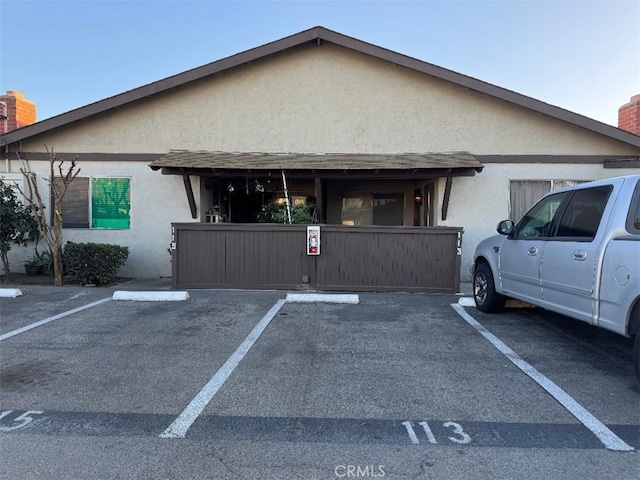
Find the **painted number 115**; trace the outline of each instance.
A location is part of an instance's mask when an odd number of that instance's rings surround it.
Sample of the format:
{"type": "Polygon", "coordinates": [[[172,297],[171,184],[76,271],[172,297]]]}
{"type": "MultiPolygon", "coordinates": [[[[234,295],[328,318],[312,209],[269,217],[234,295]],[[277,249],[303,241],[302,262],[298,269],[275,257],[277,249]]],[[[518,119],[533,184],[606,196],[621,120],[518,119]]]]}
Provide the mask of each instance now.
{"type": "MultiPolygon", "coordinates": [[[[34,420],[33,415],[40,415],[44,413],[43,411],[35,411],[31,410],[23,413],[15,417],[12,422],[11,426],[0,426],[0,432],[8,432],[16,430],[24,427],[31,423],[34,420]]],[[[11,410],[0,412],[0,420],[11,415],[15,411],[11,410]]]]}

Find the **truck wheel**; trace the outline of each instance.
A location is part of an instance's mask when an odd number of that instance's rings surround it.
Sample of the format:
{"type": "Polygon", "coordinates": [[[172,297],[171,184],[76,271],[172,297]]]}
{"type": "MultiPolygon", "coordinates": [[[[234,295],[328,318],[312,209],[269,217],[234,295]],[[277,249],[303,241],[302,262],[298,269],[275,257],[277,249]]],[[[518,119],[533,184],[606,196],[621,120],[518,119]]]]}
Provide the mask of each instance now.
{"type": "Polygon", "coordinates": [[[476,268],[474,272],[473,283],[474,300],[478,309],[483,312],[488,313],[501,311],[504,307],[506,299],[505,297],[496,293],[494,279],[490,266],[486,263],[480,263],[476,268]]]}
{"type": "Polygon", "coordinates": [[[636,333],[635,338],[633,349],[633,353],[632,357],[636,375],[637,378],[640,382],[640,331],[636,333]]]}

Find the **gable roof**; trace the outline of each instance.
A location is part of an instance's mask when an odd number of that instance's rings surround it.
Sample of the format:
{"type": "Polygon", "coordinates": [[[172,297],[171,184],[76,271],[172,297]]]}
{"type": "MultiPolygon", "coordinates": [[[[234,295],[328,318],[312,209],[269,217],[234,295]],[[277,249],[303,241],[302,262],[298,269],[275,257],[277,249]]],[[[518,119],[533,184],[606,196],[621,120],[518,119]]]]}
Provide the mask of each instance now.
{"type": "Polygon", "coordinates": [[[592,119],[520,94],[390,50],[318,26],[284,38],[160,80],[67,112],[62,114],[10,132],[0,137],[0,145],[11,143],[31,137],[142,99],[233,68],[303,44],[328,42],[402,66],[499,99],[574,125],[631,145],[640,147],[640,137],[631,133],[592,119]]]}

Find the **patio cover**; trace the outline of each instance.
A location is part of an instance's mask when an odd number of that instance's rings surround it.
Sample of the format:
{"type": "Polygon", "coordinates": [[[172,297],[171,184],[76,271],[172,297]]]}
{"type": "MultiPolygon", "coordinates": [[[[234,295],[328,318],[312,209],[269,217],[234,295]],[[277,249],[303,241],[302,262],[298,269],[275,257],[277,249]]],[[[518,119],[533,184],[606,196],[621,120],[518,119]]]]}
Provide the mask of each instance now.
{"type": "Polygon", "coordinates": [[[162,169],[163,174],[229,174],[234,173],[278,170],[315,172],[322,176],[330,171],[349,172],[355,173],[374,172],[384,176],[393,171],[406,171],[425,174],[427,170],[434,174],[442,174],[446,176],[472,175],[483,170],[483,165],[473,155],[466,153],[410,153],[388,154],[360,154],[340,153],[324,154],[302,153],[266,153],[173,150],[148,165],[154,170],[162,169]]]}
{"type": "Polygon", "coordinates": [[[250,174],[268,174],[285,170],[290,178],[302,178],[315,177],[317,192],[320,179],[347,177],[365,179],[410,179],[447,177],[443,196],[442,219],[446,219],[453,176],[473,176],[484,167],[473,155],[466,153],[413,153],[391,154],[350,154],[346,153],[332,154],[293,153],[222,152],[177,150],[171,151],[148,165],[154,170],[161,170],[163,175],[182,175],[191,212],[192,218],[197,218],[196,202],[189,175],[199,176],[230,177],[250,174]]]}

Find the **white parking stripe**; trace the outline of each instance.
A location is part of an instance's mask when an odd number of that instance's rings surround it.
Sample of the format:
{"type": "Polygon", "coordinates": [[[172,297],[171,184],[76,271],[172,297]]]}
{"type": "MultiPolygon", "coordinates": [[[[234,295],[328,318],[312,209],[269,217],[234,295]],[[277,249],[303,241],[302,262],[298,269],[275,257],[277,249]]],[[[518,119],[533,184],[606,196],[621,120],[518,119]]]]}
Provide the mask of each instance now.
{"type": "Polygon", "coordinates": [[[87,309],[106,302],[112,299],[109,297],[65,312],[59,314],[34,323],[7,333],[0,335],[0,341],[1,341],[19,334],[25,332],[56,320],[70,315],[87,309]]]}
{"type": "Polygon", "coordinates": [[[620,438],[564,391],[554,383],[521,358],[505,344],[477,321],[458,304],[451,304],[452,308],[466,321],[488,340],[513,363],[549,393],[566,409],[596,436],[609,450],[622,451],[633,451],[634,449],[620,438]]]}
{"type": "Polygon", "coordinates": [[[272,320],[285,303],[286,299],[280,299],[274,305],[254,328],[242,343],[210,380],[194,398],[184,410],[164,432],[159,435],[163,438],[184,438],[188,430],[202,412],[213,397],[220,389],[272,320]]]}

